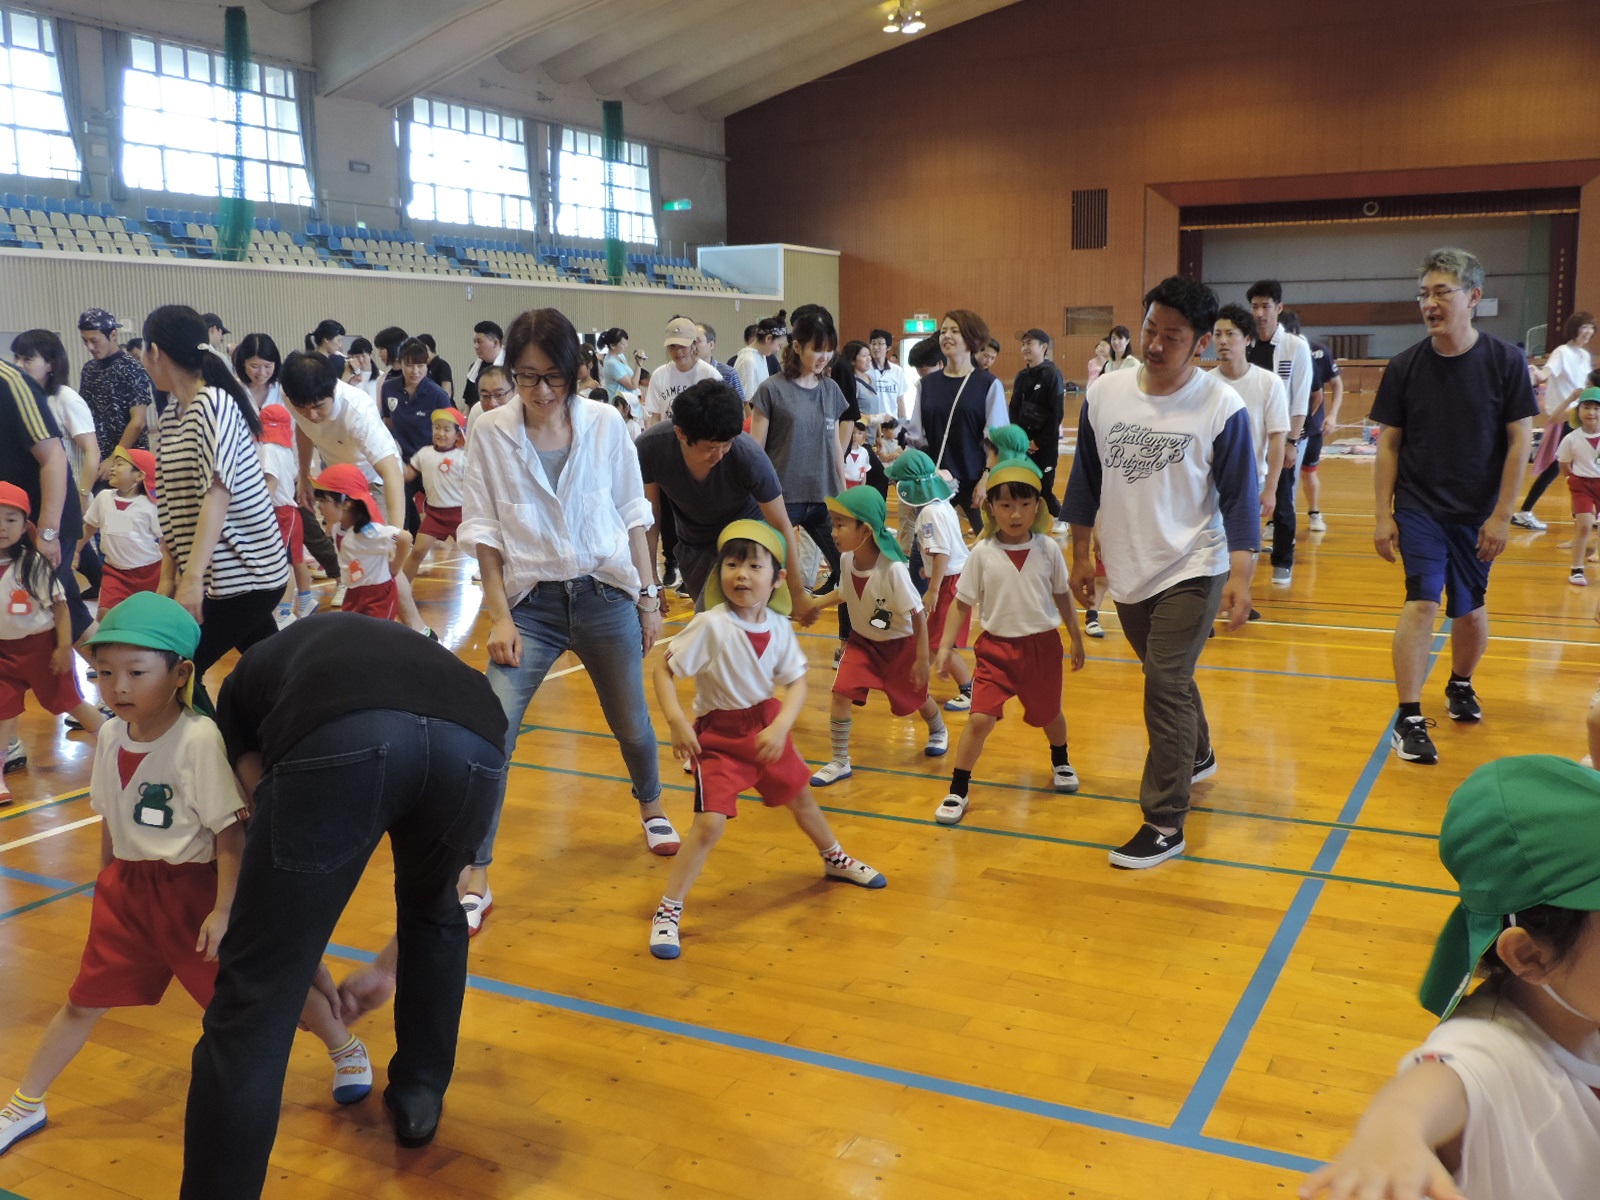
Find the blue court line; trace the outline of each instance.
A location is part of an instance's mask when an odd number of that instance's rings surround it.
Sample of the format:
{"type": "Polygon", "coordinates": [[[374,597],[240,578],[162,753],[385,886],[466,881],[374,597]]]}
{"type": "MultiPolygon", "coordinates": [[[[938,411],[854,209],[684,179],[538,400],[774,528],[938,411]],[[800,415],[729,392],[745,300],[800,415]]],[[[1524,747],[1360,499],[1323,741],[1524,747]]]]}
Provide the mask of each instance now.
{"type": "MultiPolygon", "coordinates": [[[[1308,923],[1325,884],[1314,877],[1303,883],[1281,922],[1171,1128],[1179,1136],[1199,1136],[1211,1116],[1277,984],[1293,950],[1308,923]]],[[[1358,818],[1390,753],[1390,734],[1394,718],[1392,713],[1340,814],[1342,821],[1353,822],[1358,818]]],[[[1348,830],[1332,829],[1312,865],[1315,871],[1331,871],[1348,839],[1348,830]]],[[[1433,638],[1424,679],[1430,674],[1448,638],[1451,622],[1447,619],[1433,638]]]]}
{"type": "MultiPolygon", "coordinates": [[[[1197,1150],[1245,1162],[1304,1173],[1322,1165],[1316,1160],[1215,1138],[1182,1134],[1153,1123],[1114,1116],[985,1087],[964,1084],[920,1073],[893,1068],[634,1011],[470,974],[467,983],[474,990],[594,1018],[872,1080],[1191,1150],[1197,1150]]],[[[365,963],[374,961],[375,953],[331,943],[327,948],[331,955],[365,963]]]]}
{"type": "Polygon", "coordinates": [[[0,878],[32,884],[57,890],[74,886],[72,881],[12,868],[0,867],[0,878]]]}
{"type": "MultiPolygon", "coordinates": [[[[1104,851],[1116,849],[1118,845],[1027,832],[972,825],[943,826],[930,819],[820,805],[822,811],[838,815],[854,816],[879,821],[916,825],[935,830],[980,834],[1104,851]]],[[[1197,864],[1305,878],[1311,878],[1427,894],[1455,896],[1455,891],[1364,877],[1338,876],[1313,870],[1185,854],[1184,861],[1197,864]]],[[[630,782],[626,777],[512,760],[510,765],[517,768],[619,783],[630,782]]],[[[688,785],[664,783],[663,790],[693,792],[688,785]]]]}
{"type": "Polygon", "coordinates": [[[86,883],[75,885],[68,885],[53,894],[0,913],[0,922],[70,897],[91,891],[95,885],[94,880],[86,883]]]}
{"type": "MultiPolygon", "coordinates": [[[[1437,833],[1379,827],[1281,814],[1272,814],[1197,804],[1190,807],[1192,812],[1319,828],[1344,829],[1355,832],[1437,841],[1437,833]]],[[[519,728],[519,737],[533,731],[542,731],[615,741],[615,736],[608,731],[604,732],[566,727],[524,723],[519,728]]],[[[1051,789],[984,779],[974,779],[971,783],[982,788],[1054,796],[1059,795],[1051,789]]],[[[912,770],[854,765],[852,770],[865,773],[900,776],[925,781],[937,782],[942,776],[912,770]]],[[[1074,796],[1138,807],[1140,803],[1136,798],[1080,791],[1074,796]]],[[[670,740],[657,739],[657,746],[670,748],[670,740]]]]}

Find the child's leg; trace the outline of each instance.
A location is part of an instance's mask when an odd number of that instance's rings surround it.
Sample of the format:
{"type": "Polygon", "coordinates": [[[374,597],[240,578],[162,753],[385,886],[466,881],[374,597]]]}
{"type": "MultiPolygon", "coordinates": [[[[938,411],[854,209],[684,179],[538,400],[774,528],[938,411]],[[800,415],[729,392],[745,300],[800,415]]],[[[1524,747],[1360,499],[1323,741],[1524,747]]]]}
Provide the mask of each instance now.
{"type": "Polygon", "coordinates": [[[314,987],[309,991],[299,1022],[322,1041],[331,1054],[346,1047],[353,1038],[348,1027],[334,1015],[326,996],[314,987]]]}
{"type": "Polygon", "coordinates": [[[373,1074],[369,1056],[363,1043],[350,1032],[344,1022],[335,1017],[327,998],[322,991],[314,987],[309,990],[301,1016],[301,1024],[319,1038],[325,1045],[334,1068],[332,1095],[338,1103],[354,1103],[369,1094],[373,1084],[373,1074]]]}
{"type": "Polygon", "coordinates": [[[949,735],[942,713],[940,704],[930,695],[919,708],[918,713],[928,726],[928,739],[923,753],[930,758],[944,755],[948,748],[949,735]]]}
{"type": "Polygon", "coordinates": [[[407,580],[414,580],[429,551],[437,540],[431,535],[419,533],[415,543],[403,567],[403,571],[407,580]]]}
{"type": "Polygon", "coordinates": [[[106,719],[93,702],[83,701],[71,709],[70,713],[80,724],[85,732],[91,734],[97,733],[106,719]]]}
{"type": "Polygon", "coordinates": [[[1063,712],[1059,712],[1043,727],[1050,746],[1053,788],[1059,793],[1076,793],[1080,785],[1079,779],[1069,760],[1067,722],[1063,712]]]}
{"type": "Polygon", "coordinates": [[[83,1047],[95,1026],[108,1009],[81,1007],[69,1002],[63,1006],[51,1020],[22,1079],[18,1092],[21,1100],[36,1102],[42,1099],[49,1087],[83,1047]]]}
{"type": "Polygon", "coordinates": [[[1594,514],[1585,512],[1575,514],[1576,529],[1572,544],[1571,567],[1573,571],[1582,571],[1589,537],[1594,524],[1594,514]]]}
{"type": "Polygon", "coordinates": [[[848,696],[835,692],[831,694],[829,726],[831,757],[829,762],[819,769],[811,778],[814,786],[826,786],[851,775],[849,749],[853,705],[848,696]]]}
{"type": "Polygon", "coordinates": [[[428,627],[422,618],[415,602],[409,578],[403,573],[394,577],[401,621],[416,632],[426,632],[428,627]]]}
{"type": "Polygon", "coordinates": [[[723,835],[728,818],[720,813],[700,812],[695,814],[690,828],[677,855],[673,857],[664,899],[676,902],[680,907],[704,866],[711,851],[723,835]]]}
{"type": "Polygon", "coordinates": [[[1063,712],[1058,712],[1054,718],[1044,726],[1044,731],[1052,747],[1065,747],[1068,739],[1067,721],[1063,712]]]}
{"type": "Polygon", "coordinates": [[[886,887],[886,880],[882,874],[844,853],[808,787],[788,805],[797,824],[817,848],[825,863],[825,872],[829,878],[838,878],[872,889],[886,887]]]}
{"type": "Polygon", "coordinates": [[[964,776],[961,789],[956,794],[965,795],[967,782],[980,757],[987,738],[998,722],[998,718],[989,714],[974,713],[969,718],[958,744],[955,762],[955,773],[964,776]]]}
{"type": "Polygon", "coordinates": [[[970,687],[973,676],[973,672],[959,650],[953,650],[949,660],[949,672],[951,678],[961,690],[965,691],[970,687]]]}
{"type": "Polygon", "coordinates": [[[302,559],[293,564],[295,588],[298,594],[303,595],[310,593],[313,582],[309,565],[302,559]]]}

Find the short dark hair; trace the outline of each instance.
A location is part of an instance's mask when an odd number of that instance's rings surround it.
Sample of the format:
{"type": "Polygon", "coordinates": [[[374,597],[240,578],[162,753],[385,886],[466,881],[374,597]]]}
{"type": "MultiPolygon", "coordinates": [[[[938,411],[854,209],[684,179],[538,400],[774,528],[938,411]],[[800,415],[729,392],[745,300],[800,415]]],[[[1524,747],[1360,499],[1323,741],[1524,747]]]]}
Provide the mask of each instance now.
{"type": "Polygon", "coordinates": [[[877,328],[871,331],[867,340],[869,344],[874,341],[882,339],[892,348],[895,340],[888,330],[877,328]]]}
{"type": "Polygon", "coordinates": [[[999,353],[1002,349],[1000,342],[992,336],[987,340],[987,348],[999,353]]]}
{"type": "Polygon", "coordinates": [[[347,356],[354,356],[363,354],[371,355],[374,349],[371,341],[364,337],[358,336],[351,341],[347,347],[347,356]]]}
{"type": "Polygon", "coordinates": [[[49,364],[49,371],[43,389],[47,397],[54,396],[60,387],[70,379],[70,366],[63,343],[54,332],[44,329],[32,329],[19,334],[12,341],[10,349],[14,356],[25,358],[40,357],[49,364]]]}
{"type": "Polygon", "coordinates": [[[697,326],[708,343],[715,343],[717,339],[715,328],[709,324],[704,322],[697,322],[697,326]]]}
{"type": "Polygon", "coordinates": [[[341,373],[328,357],[319,353],[296,351],[283,361],[279,373],[279,381],[284,397],[295,407],[308,407],[333,396],[341,373]]]}
{"type": "Polygon", "coordinates": [[[955,309],[945,313],[943,317],[956,323],[969,352],[975,354],[985,347],[990,339],[990,331],[985,321],[976,313],[971,310],[955,309]]]}
{"type": "Polygon", "coordinates": [[[1284,308],[1280,311],[1279,318],[1280,325],[1289,332],[1297,335],[1301,333],[1301,325],[1297,313],[1291,309],[1284,308]]]}
{"type": "Polygon", "coordinates": [[[429,359],[429,348],[421,337],[411,337],[399,346],[398,355],[393,355],[400,363],[426,364],[429,359]]]}
{"type": "Polygon", "coordinates": [[[744,334],[744,341],[748,344],[754,339],[760,330],[759,324],[752,324],[745,327],[744,334]]]}
{"type": "Polygon", "coordinates": [[[725,562],[743,563],[763,556],[771,560],[774,566],[774,574],[785,566],[769,548],[752,539],[742,538],[731,538],[721,548],[718,553],[718,566],[725,562]]]}
{"type": "Polygon", "coordinates": [[[474,333],[492,337],[495,341],[504,342],[504,333],[500,325],[492,321],[485,320],[476,323],[473,328],[474,333]]]}
{"type": "Polygon", "coordinates": [[[1213,324],[1213,329],[1217,321],[1226,320],[1233,324],[1247,339],[1253,339],[1255,335],[1254,318],[1250,311],[1241,304],[1231,303],[1218,308],[1213,324]]]}
{"type": "Polygon", "coordinates": [[[937,336],[930,336],[917,342],[908,353],[908,363],[914,369],[941,367],[947,362],[939,343],[937,336]]]}
{"type": "MultiPolygon", "coordinates": [[[[554,308],[539,308],[523,312],[511,324],[505,343],[507,367],[514,370],[524,351],[531,347],[537,347],[565,377],[568,397],[576,394],[579,338],[575,328],[565,314],[554,308]]],[[[613,330],[608,332],[628,336],[623,331],[613,330]]]]}
{"type": "Polygon", "coordinates": [[[988,491],[987,496],[994,499],[1024,500],[1039,498],[1042,494],[1039,486],[1018,480],[1006,480],[988,491]]]}
{"type": "Polygon", "coordinates": [[[1567,318],[1563,326],[1563,337],[1565,341],[1573,341],[1584,325],[1595,326],[1597,321],[1592,313],[1584,311],[1576,311],[1567,318]]]}
{"type": "Polygon", "coordinates": [[[436,340],[431,333],[422,333],[415,336],[415,340],[423,344],[431,354],[437,354],[437,344],[436,340]]]}
{"type": "Polygon", "coordinates": [[[1197,281],[1175,274],[1163,280],[1143,297],[1143,306],[1146,312],[1156,303],[1179,311],[1198,339],[1212,332],[1219,308],[1218,296],[1211,288],[1197,281]]]}
{"type": "Polygon", "coordinates": [[[1259,297],[1269,298],[1273,303],[1282,305],[1283,291],[1280,281],[1265,279],[1253,283],[1247,292],[1247,300],[1253,301],[1259,297]]]}
{"type": "Polygon", "coordinates": [[[379,330],[373,337],[373,341],[376,347],[386,353],[392,358],[400,346],[406,341],[408,336],[403,328],[396,326],[390,326],[379,330]]]}
{"type": "Polygon", "coordinates": [[[733,388],[721,380],[707,380],[696,382],[675,397],[672,404],[672,422],[689,442],[726,442],[736,438],[743,428],[743,403],[733,388]]]}

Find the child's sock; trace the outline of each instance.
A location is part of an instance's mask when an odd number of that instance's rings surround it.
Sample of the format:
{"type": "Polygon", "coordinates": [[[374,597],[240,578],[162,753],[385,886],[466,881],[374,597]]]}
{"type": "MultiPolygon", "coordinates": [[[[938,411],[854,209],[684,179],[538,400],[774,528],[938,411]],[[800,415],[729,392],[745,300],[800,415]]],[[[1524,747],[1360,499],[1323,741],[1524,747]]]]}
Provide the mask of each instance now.
{"type": "Polygon", "coordinates": [[[839,843],[835,842],[831,847],[820,852],[825,861],[834,866],[842,866],[850,861],[849,856],[843,852],[839,843]]]}
{"type": "Polygon", "coordinates": [[[972,694],[973,682],[970,680],[964,684],[959,685],[959,693],[970,698],[972,694]]]}
{"type": "Polygon", "coordinates": [[[940,712],[936,709],[927,722],[930,735],[936,735],[946,731],[946,725],[940,712]]]}
{"type": "Polygon", "coordinates": [[[968,796],[972,772],[956,768],[952,773],[950,788],[951,794],[964,798],[968,796]]]}
{"type": "Polygon", "coordinates": [[[683,908],[683,902],[663,896],[660,902],[654,920],[668,920],[675,924],[679,922],[683,908]]]}
{"type": "Polygon", "coordinates": [[[1398,705],[1399,713],[1399,719],[1404,720],[1410,718],[1422,716],[1422,707],[1420,702],[1402,702],[1398,705]]]}
{"type": "Polygon", "coordinates": [[[20,1089],[13,1092],[6,1106],[15,1110],[22,1116],[29,1116],[44,1106],[44,1096],[33,1098],[25,1096],[20,1089]]]}
{"type": "Polygon", "coordinates": [[[847,716],[841,720],[830,719],[829,727],[833,762],[846,765],[849,761],[849,746],[852,718],[847,716]]]}
{"type": "Polygon", "coordinates": [[[340,1060],[349,1056],[355,1051],[363,1047],[358,1038],[352,1034],[344,1045],[336,1050],[329,1051],[329,1058],[337,1064],[340,1060]]]}
{"type": "Polygon", "coordinates": [[[308,589],[306,590],[301,590],[297,592],[297,600],[303,602],[309,600],[312,596],[312,592],[308,589]]]}
{"type": "Polygon", "coordinates": [[[1462,683],[1470,685],[1471,681],[1471,676],[1462,676],[1452,671],[1449,677],[1449,684],[1455,684],[1462,683]]]}
{"type": "Polygon", "coordinates": [[[1060,766],[1069,765],[1068,746],[1065,742],[1060,745],[1050,744],[1051,761],[1053,766],[1060,766]]]}

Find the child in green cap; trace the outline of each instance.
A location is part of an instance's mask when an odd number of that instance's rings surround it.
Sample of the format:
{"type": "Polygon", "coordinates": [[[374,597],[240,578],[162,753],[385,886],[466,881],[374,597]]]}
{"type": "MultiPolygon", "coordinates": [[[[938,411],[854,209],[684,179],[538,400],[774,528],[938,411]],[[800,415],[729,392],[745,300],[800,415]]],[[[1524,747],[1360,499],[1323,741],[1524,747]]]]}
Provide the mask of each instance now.
{"type": "MultiPolygon", "coordinates": [[[[219,948],[227,930],[245,841],[244,806],[217,725],[193,709],[194,654],[201,638],[200,626],[180,603],[149,591],[127,597],[106,615],[86,643],[93,654],[102,699],[114,713],[99,732],[90,785],[90,805],[102,817],[101,871],[96,880],[88,939],[67,1002],[52,1019],[15,1093],[0,1109],[0,1152],[45,1126],[45,1091],[81,1050],[100,1018],[111,1008],[155,1005],[175,976],[203,1010],[214,993],[219,948]]],[[[335,1020],[319,992],[302,1017],[325,1040],[334,1059],[336,1100],[351,1102],[367,1095],[373,1078],[365,1047],[335,1020]]]]}
{"type": "Polygon", "coordinates": [[[1403,1058],[1400,1073],[1372,1102],[1348,1146],[1334,1162],[1311,1174],[1298,1194],[1303,1199],[1428,1197],[1441,1200],[1576,1200],[1600,1189],[1600,919],[1600,773],[1549,755],[1504,758],[1476,770],[1451,797],[1441,830],[1439,856],[1459,885],[1460,901],[1441,932],[1419,994],[1424,1007],[1443,1019],[1421,1048],[1403,1058]]]}
{"type": "MultiPolygon", "coordinates": [[[[903,514],[908,512],[933,606],[928,621],[930,650],[936,652],[941,643],[945,622],[954,602],[957,583],[969,553],[961,534],[959,519],[950,501],[954,491],[938,472],[931,458],[921,450],[909,449],[893,462],[886,472],[890,481],[895,483],[903,514]]],[[[958,695],[943,704],[946,711],[970,711],[973,677],[962,656],[953,654],[949,660],[950,677],[958,684],[958,695]]],[[[970,614],[958,628],[953,646],[966,649],[970,638],[970,614]]]]}
{"type": "Polygon", "coordinates": [[[674,752],[694,762],[696,816],[672,864],[666,890],[651,923],[650,950],[656,958],[673,959],[680,955],[679,927],[685,897],[737,809],[739,792],[754,789],[768,806],[785,806],[823,857],[825,876],[876,890],[887,885],[882,874],[844,853],[807,786],[809,768],[795,749],[790,732],[805,702],[807,664],[787,616],[793,606],[784,571],[786,540],[777,530],[760,520],[742,519],[727,525],[718,537],[718,561],[705,586],[705,607],[672,641],[653,672],[657,697],[668,720],[674,752]],[[695,680],[694,722],[684,715],[675,681],[684,676],[695,680]],[[775,685],[786,689],[781,701],[773,695],[775,685]]]}
{"type": "Polygon", "coordinates": [[[929,631],[925,610],[910,577],[905,554],[886,528],[886,500],[873,488],[855,488],[827,500],[833,538],[842,555],[837,588],[816,600],[820,606],[846,605],[852,629],[837,668],[830,710],[831,759],[812,776],[812,786],[825,787],[852,776],[849,747],[853,705],[864,705],[871,690],[885,693],[895,717],[917,713],[928,725],[924,754],[933,758],[947,753],[949,737],[938,703],[929,696],[929,631]]]}

